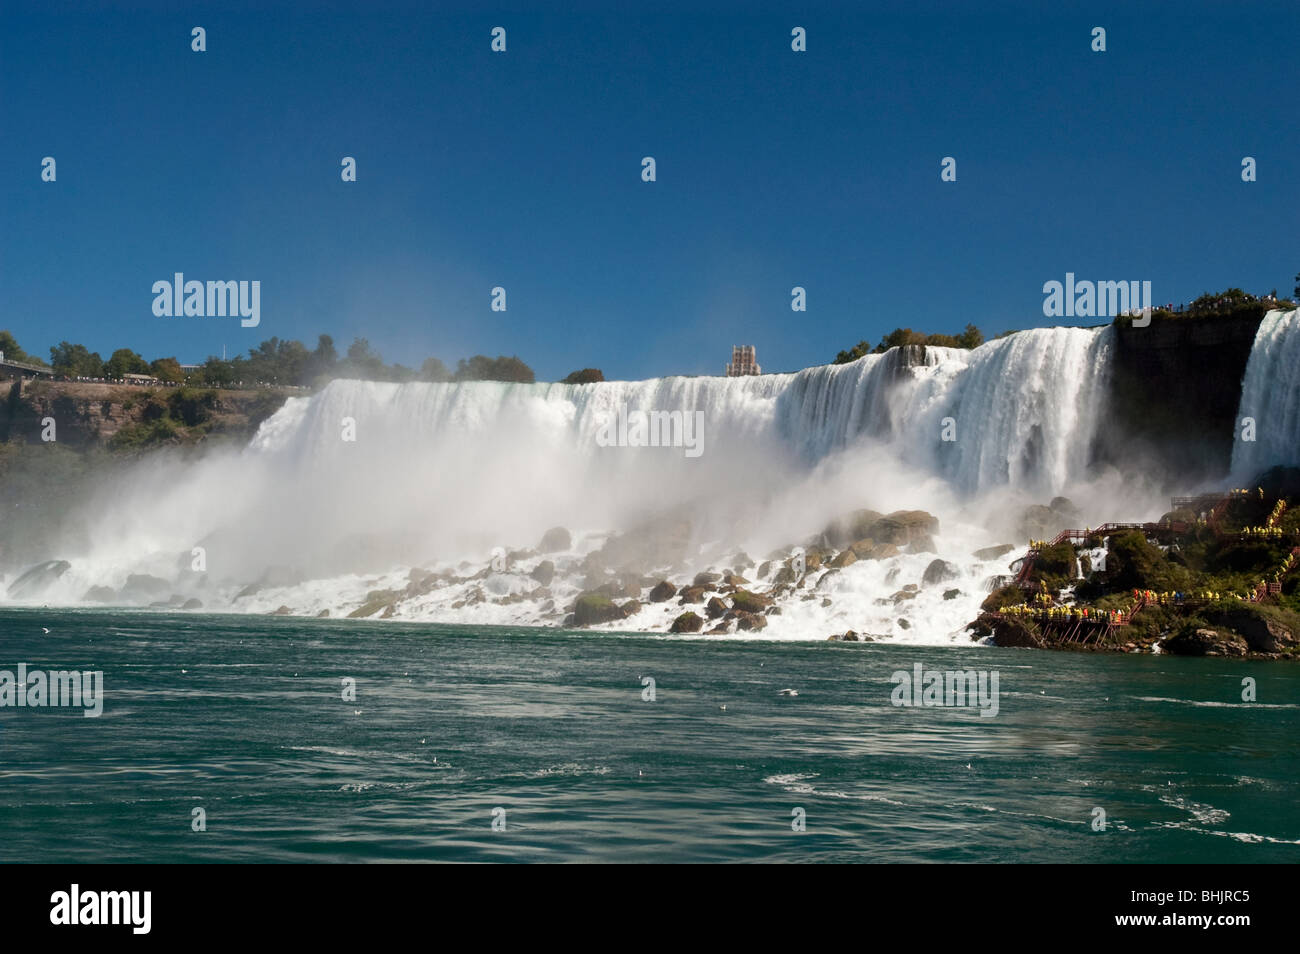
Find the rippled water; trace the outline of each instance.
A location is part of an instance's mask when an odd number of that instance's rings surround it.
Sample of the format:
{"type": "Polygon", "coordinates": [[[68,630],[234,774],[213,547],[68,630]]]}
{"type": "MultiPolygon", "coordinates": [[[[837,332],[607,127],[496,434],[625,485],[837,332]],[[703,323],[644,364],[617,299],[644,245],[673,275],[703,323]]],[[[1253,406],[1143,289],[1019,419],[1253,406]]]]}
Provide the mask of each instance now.
{"type": "Polygon", "coordinates": [[[105,673],[104,715],[85,719],[79,710],[0,708],[0,861],[1165,861],[1280,862],[1300,859],[1299,669],[1293,664],[854,644],[746,642],[282,618],[49,610],[0,610],[0,669],[99,669],[105,673]],[[996,669],[1000,674],[1000,712],[987,720],[974,709],[897,708],[890,704],[891,674],[918,662],[935,669],[996,669]],[[1258,703],[1241,703],[1242,677],[1257,680],[1258,703]],[[356,678],[357,701],[341,700],[342,678],[356,678]],[[190,831],[195,806],[207,812],[207,831],[190,831]],[[642,701],[644,676],[655,679],[656,702],[642,701]],[[806,832],[790,830],[796,808],[806,813],[806,832]],[[495,808],[505,808],[505,831],[491,830],[495,808]],[[1092,830],[1096,807],[1106,811],[1106,831],[1092,830]]]}

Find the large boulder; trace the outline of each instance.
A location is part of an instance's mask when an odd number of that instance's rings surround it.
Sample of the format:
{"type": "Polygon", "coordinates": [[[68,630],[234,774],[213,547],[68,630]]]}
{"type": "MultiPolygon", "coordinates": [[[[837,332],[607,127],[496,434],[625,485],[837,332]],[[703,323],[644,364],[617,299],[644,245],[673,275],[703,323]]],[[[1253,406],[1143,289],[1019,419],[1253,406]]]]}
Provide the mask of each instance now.
{"type": "Polygon", "coordinates": [[[1015,546],[1011,544],[1005,544],[979,549],[973,553],[973,558],[981,560],[988,560],[997,559],[1009,553],[1015,549],[1015,546]]]}
{"type": "Polygon", "coordinates": [[[688,611],[679,615],[672,623],[669,632],[674,633],[698,633],[702,628],[704,623],[704,619],[693,612],[688,611]]]}
{"type": "Polygon", "coordinates": [[[1243,606],[1242,608],[1216,612],[1210,611],[1205,613],[1206,620],[1217,626],[1226,627],[1243,638],[1251,651],[1261,653],[1277,653],[1297,645],[1297,633],[1281,620],[1256,607],[1243,606]]]}
{"type": "Polygon", "coordinates": [[[555,564],[550,560],[543,560],[529,573],[530,577],[545,586],[549,586],[553,580],[555,575],[555,564]]]}
{"type": "Polygon", "coordinates": [[[926,511],[912,510],[910,511],[896,511],[878,520],[864,533],[859,537],[869,537],[879,543],[888,543],[900,546],[910,544],[913,540],[931,537],[939,532],[939,521],[926,511]]]}
{"type": "Polygon", "coordinates": [[[681,604],[702,602],[708,587],[692,585],[683,588],[679,593],[681,604]]]}
{"type": "Polygon", "coordinates": [[[772,602],[771,598],[744,590],[738,590],[731,595],[732,607],[739,612],[761,614],[772,602]]]}
{"type": "Polygon", "coordinates": [[[648,599],[652,602],[665,602],[675,596],[677,592],[676,587],[666,580],[662,580],[652,588],[648,595],[648,599]]]}
{"type": "Polygon", "coordinates": [[[830,562],[830,566],[835,569],[841,569],[857,562],[858,558],[852,548],[847,548],[842,551],[830,562]]]}
{"type": "Polygon", "coordinates": [[[1215,630],[1189,627],[1172,638],[1165,640],[1161,647],[1170,654],[1188,656],[1245,656],[1249,649],[1247,642],[1241,636],[1228,632],[1221,633],[1215,630]]]}
{"type": "Polygon", "coordinates": [[[720,597],[711,597],[706,605],[706,613],[710,619],[718,619],[725,615],[728,610],[726,603],[720,597]]]}
{"type": "Polygon", "coordinates": [[[960,572],[957,566],[941,559],[934,559],[927,567],[923,574],[921,582],[925,585],[932,585],[958,578],[960,572]]]}
{"type": "Polygon", "coordinates": [[[606,595],[589,591],[582,594],[576,600],[573,613],[575,625],[582,626],[597,624],[623,619],[622,609],[606,595]]]}
{"type": "Polygon", "coordinates": [[[548,553],[568,551],[572,548],[572,538],[570,533],[566,528],[557,526],[546,531],[538,545],[537,550],[542,553],[548,553]]]}

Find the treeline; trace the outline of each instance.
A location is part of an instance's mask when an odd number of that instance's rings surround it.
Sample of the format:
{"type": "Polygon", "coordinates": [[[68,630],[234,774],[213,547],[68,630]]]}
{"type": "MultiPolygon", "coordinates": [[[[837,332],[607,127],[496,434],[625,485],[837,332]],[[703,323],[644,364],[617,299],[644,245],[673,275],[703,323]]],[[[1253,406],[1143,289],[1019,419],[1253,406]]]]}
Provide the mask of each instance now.
{"type": "MultiPolygon", "coordinates": [[[[1295,302],[1279,297],[1276,288],[1266,295],[1256,296],[1241,289],[1233,287],[1217,293],[1205,293],[1188,304],[1156,306],[1151,309],[1152,319],[1163,321],[1179,319],[1212,317],[1221,318],[1261,318],[1270,309],[1295,307],[1295,302]]],[[[1134,314],[1117,315],[1113,323],[1126,328],[1133,323],[1134,314]]],[[[1300,275],[1296,275],[1297,285],[1294,294],[1300,300],[1300,275]]]]}
{"type": "Polygon", "coordinates": [[[869,341],[863,340],[849,350],[838,352],[833,364],[841,364],[854,361],[868,354],[882,354],[892,348],[911,345],[974,349],[983,343],[985,339],[979,328],[973,324],[967,324],[964,331],[958,335],[937,334],[927,334],[916,332],[909,328],[899,328],[888,334],[873,349],[869,341]]]}
{"type": "Polygon", "coordinates": [[[321,334],[314,349],[308,349],[302,342],[273,337],[229,360],[211,356],[198,368],[184,369],[174,356],[149,361],[131,349],[118,349],[106,360],[83,345],[64,341],[51,348],[49,362],[24,351],[9,331],[0,331],[0,351],[6,360],[48,368],[57,376],[69,378],[98,378],[121,379],[127,374],[151,375],[164,383],[211,387],[253,386],[260,385],[313,387],[341,377],[393,382],[416,381],[434,382],[491,381],[534,383],[534,371],[516,356],[477,356],[459,360],[454,371],[436,357],[426,358],[417,370],[399,363],[388,364],[365,338],[355,338],[344,354],[340,355],[331,336],[321,334]]]}

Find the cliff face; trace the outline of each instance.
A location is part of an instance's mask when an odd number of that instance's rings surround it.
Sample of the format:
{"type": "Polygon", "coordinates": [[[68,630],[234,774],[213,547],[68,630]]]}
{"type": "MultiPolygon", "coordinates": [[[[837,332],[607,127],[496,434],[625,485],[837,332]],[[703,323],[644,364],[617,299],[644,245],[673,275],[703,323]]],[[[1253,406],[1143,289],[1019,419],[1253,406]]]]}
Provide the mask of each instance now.
{"type": "Polygon", "coordinates": [[[1256,315],[1155,320],[1147,328],[1117,327],[1115,355],[1094,460],[1100,466],[1149,467],[1157,474],[1167,475],[1169,484],[1185,488],[1191,482],[1221,478],[1229,470],[1243,377],[1263,311],[1256,315]]]}
{"type": "Polygon", "coordinates": [[[41,443],[44,418],[55,419],[57,443],[71,449],[86,449],[107,446],[129,449],[162,443],[189,444],[220,434],[242,439],[252,434],[260,422],[282,404],[288,393],[269,391],[210,391],[62,381],[0,381],[0,442],[41,443]]]}

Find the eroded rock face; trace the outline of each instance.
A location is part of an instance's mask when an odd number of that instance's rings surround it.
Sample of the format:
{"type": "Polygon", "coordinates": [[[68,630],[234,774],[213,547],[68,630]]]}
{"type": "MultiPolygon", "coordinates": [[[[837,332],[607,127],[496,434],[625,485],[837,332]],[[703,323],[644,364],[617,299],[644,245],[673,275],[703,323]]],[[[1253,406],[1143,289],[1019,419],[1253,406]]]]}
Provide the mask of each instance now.
{"type": "Polygon", "coordinates": [[[973,558],[981,560],[990,560],[999,558],[1013,551],[1016,547],[1011,544],[1005,544],[980,549],[973,553],[973,558]]]}
{"type": "Polygon", "coordinates": [[[1162,647],[1165,651],[1175,655],[1194,656],[1244,656],[1249,650],[1246,640],[1236,634],[1201,628],[1189,629],[1162,643],[1162,647]]]}
{"type": "Polygon", "coordinates": [[[1245,609],[1207,614],[1207,619],[1214,624],[1222,626],[1241,636],[1252,651],[1263,653],[1277,653],[1297,644],[1297,635],[1287,626],[1261,613],[1245,609]]]}

